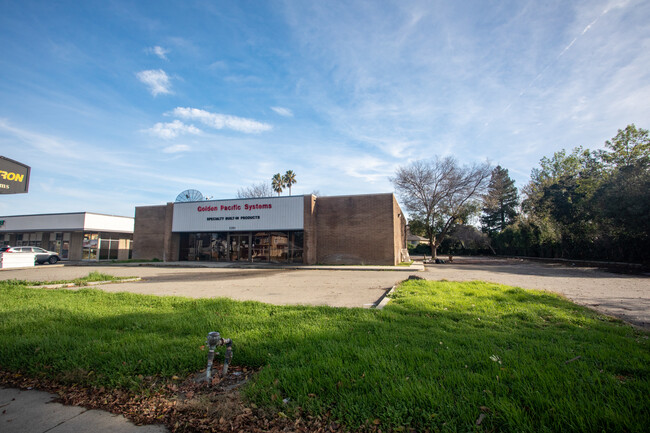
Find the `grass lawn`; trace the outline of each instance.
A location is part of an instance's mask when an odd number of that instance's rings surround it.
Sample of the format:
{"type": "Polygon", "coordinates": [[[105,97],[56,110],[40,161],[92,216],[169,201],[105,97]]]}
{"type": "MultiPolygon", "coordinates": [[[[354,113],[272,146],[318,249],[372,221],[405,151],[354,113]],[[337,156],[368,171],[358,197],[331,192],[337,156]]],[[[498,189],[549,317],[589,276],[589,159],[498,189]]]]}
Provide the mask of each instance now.
{"type": "Polygon", "coordinates": [[[250,402],[291,415],[299,407],[310,414],[327,414],[351,429],[458,431],[646,431],[650,417],[650,343],[647,333],[575,305],[555,295],[487,283],[434,282],[411,280],[399,286],[388,306],[381,310],[289,306],[285,307],[223,299],[192,299],[106,293],[95,289],[69,290],[30,289],[16,283],[0,283],[0,368],[33,376],[44,375],[64,383],[138,389],[148,376],[184,376],[205,368],[206,352],[201,350],[207,332],[216,330],[234,341],[234,365],[264,368],[243,391],[250,402]]]}
{"type": "Polygon", "coordinates": [[[99,282],[118,281],[133,278],[135,277],[118,277],[107,274],[101,273],[97,271],[92,271],[87,276],[71,280],[38,281],[12,280],[6,281],[6,284],[12,286],[41,286],[48,285],[72,283],[78,286],[83,286],[91,282],[99,282]]]}

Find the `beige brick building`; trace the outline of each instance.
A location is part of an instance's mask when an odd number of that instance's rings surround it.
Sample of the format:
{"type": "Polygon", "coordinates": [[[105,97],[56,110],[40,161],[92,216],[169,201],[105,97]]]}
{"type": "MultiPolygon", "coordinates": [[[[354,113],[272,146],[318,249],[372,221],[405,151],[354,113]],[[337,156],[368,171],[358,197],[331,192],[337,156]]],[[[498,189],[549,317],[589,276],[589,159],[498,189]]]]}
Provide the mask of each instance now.
{"type": "Polygon", "coordinates": [[[166,261],[227,261],[323,264],[363,264],[396,265],[405,258],[406,238],[406,220],[393,194],[382,194],[318,197],[312,195],[228,200],[219,200],[136,207],[133,246],[133,259],[160,259],[166,261]]]}

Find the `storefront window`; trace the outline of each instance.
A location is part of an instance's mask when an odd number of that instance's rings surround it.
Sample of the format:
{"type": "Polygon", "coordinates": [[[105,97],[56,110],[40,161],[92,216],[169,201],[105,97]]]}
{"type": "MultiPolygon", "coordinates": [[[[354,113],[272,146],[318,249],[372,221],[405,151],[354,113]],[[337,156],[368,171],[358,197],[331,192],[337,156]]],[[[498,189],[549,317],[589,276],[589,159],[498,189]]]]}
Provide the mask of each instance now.
{"type": "Polygon", "coordinates": [[[99,234],[95,233],[85,233],[84,235],[82,247],[82,260],[97,260],[98,249],[99,245],[99,234]]]}
{"type": "Polygon", "coordinates": [[[297,232],[292,232],[291,235],[290,254],[291,254],[290,258],[290,262],[297,263],[303,263],[303,255],[304,231],[299,231],[297,232]]]}
{"type": "Polygon", "coordinates": [[[270,238],[270,234],[265,232],[257,232],[253,234],[253,245],[252,258],[254,262],[269,262],[270,238]]]}
{"type": "Polygon", "coordinates": [[[288,239],[288,234],[285,232],[272,232],[270,238],[270,262],[286,262],[288,258],[288,246],[289,248],[288,239]]]}
{"type": "Polygon", "coordinates": [[[103,238],[99,238],[99,260],[115,260],[118,258],[119,244],[119,239],[103,238]]]}
{"type": "Polygon", "coordinates": [[[212,233],[181,233],[180,238],[179,260],[184,261],[242,261],[265,262],[286,262],[301,263],[303,248],[303,231],[297,232],[252,232],[228,233],[224,232],[212,233]]]}
{"type": "Polygon", "coordinates": [[[228,261],[228,251],[227,234],[223,233],[194,233],[190,234],[182,233],[180,239],[180,260],[199,261],[228,261]]]}

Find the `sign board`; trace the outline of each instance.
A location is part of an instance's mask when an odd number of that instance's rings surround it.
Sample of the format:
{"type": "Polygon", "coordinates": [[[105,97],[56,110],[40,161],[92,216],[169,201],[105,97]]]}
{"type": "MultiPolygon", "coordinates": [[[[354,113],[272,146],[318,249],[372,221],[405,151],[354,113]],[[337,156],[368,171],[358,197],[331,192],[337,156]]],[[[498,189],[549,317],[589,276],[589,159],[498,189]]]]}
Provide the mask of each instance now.
{"type": "Polygon", "coordinates": [[[30,167],[21,163],[20,163],[0,155],[0,194],[10,194],[27,193],[28,191],[30,172],[30,167]]]}
{"type": "Polygon", "coordinates": [[[291,230],[304,230],[304,196],[290,196],[288,197],[204,201],[184,203],[174,203],[172,228],[172,232],[215,232],[248,231],[291,230]]]}

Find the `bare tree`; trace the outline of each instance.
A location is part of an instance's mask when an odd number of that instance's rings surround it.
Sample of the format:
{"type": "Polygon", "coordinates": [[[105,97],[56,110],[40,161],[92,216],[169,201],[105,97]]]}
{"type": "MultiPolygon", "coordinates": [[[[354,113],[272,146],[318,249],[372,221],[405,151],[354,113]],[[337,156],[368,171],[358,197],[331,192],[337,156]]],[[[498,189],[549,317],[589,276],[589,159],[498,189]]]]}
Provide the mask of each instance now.
{"type": "Polygon", "coordinates": [[[452,227],[459,222],[463,222],[477,206],[477,202],[485,192],[491,173],[491,168],[488,162],[479,165],[465,166],[460,166],[454,158],[450,157],[442,158],[437,157],[432,160],[424,160],[416,161],[406,166],[398,168],[394,177],[390,179],[394,186],[401,201],[411,216],[421,220],[425,223],[427,237],[432,250],[433,257],[437,257],[437,248],[452,227]]]}
{"type": "Polygon", "coordinates": [[[244,188],[240,188],[237,193],[237,198],[253,198],[268,197],[272,196],[273,192],[271,185],[265,182],[261,182],[258,184],[254,184],[249,187],[244,188]]]}

